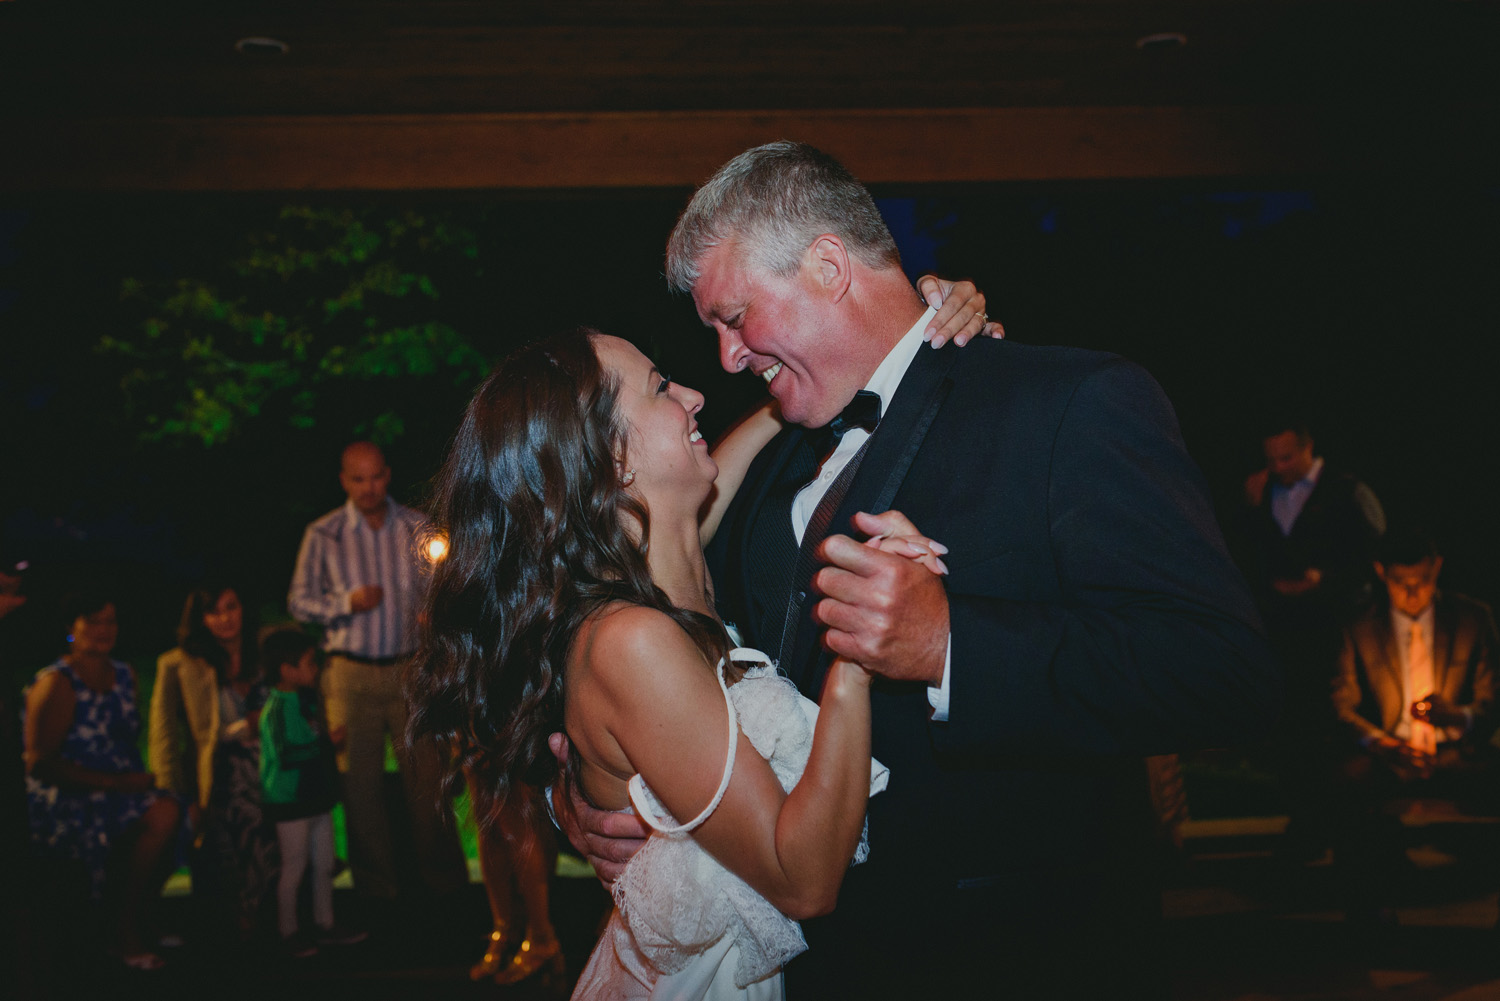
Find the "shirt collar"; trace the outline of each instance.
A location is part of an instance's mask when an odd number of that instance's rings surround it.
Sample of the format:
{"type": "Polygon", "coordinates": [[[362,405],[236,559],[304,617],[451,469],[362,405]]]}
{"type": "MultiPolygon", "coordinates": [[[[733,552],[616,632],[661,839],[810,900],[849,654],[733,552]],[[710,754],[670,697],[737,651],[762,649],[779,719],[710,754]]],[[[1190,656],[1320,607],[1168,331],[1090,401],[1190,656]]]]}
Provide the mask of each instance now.
{"type": "Polygon", "coordinates": [[[1393,624],[1398,632],[1402,636],[1409,634],[1411,628],[1414,623],[1420,623],[1424,630],[1425,635],[1430,638],[1433,634],[1434,612],[1436,601],[1435,597],[1417,617],[1409,616],[1392,606],[1390,611],[1393,624]]]}
{"type": "MultiPolygon", "coordinates": [[[[344,507],[345,523],[348,528],[353,529],[364,521],[363,515],[355,505],[352,499],[347,499],[344,507]]],[[[385,500],[387,517],[388,521],[392,513],[392,500],[388,495],[385,500]]]]}
{"type": "Polygon", "coordinates": [[[881,402],[881,416],[883,417],[910,364],[923,343],[922,334],[927,325],[936,314],[937,310],[929,306],[917,321],[898,341],[888,353],[877,368],[864,388],[879,395],[881,402]]]}
{"type": "Polygon", "coordinates": [[[1272,482],[1272,495],[1284,495],[1294,491],[1300,493],[1309,492],[1316,487],[1324,467],[1324,461],[1322,457],[1317,457],[1305,475],[1290,484],[1284,484],[1279,479],[1272,482]]]}

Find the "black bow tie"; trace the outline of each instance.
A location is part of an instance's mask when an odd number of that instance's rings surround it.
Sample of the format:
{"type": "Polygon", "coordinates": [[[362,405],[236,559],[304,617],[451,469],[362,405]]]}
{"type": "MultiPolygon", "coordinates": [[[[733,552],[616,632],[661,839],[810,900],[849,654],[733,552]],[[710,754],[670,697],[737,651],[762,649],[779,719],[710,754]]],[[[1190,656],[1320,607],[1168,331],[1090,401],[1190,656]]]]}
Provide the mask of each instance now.
{"type": "Polygon", "coordinates": [[[880,422],[881,399],[879,395],[867,390],[859,390],[849,404],[827,425],[814,433],[814,441],[820,454],[831,451],[848,431],[858,427],[872,434],[880,422]]]}

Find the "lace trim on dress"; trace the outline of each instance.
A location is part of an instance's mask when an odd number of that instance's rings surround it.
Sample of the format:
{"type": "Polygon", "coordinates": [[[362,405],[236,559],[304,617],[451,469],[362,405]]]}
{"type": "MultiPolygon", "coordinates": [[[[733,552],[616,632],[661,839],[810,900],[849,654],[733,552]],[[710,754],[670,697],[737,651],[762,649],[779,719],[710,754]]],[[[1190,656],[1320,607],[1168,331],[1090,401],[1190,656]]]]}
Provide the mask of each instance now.
{"type": "MultiPolygon", "coordinates": [[[[701,825],[716,809],[725,795],[732,776],[739,734],[737,715],[724,676],[725,658],[721,658],[716,666],[716,678],[726,703],[729,727],[726,760],[718,788],[710,802],[698,815],[688,822],[674,825],[660,819],[653,797],[648,796],[642,777],[638,772],[628,780],[628,791],[637,813],[650,827],[663,834],[677,834],[690,831],[701,825]]],[[[754,662],[771,665],[769,657],[760,651],[752,648],[736,647],[729,652],[727,659],[732,662],[754,662]]]]}

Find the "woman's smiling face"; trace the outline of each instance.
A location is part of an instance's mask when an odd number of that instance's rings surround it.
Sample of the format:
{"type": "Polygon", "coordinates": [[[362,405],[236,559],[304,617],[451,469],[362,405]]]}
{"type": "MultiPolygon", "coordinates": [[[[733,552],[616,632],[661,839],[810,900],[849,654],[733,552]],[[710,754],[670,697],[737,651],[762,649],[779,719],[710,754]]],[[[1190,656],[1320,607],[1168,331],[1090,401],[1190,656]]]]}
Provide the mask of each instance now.
{"type": "Polygon", "coordinates": [[[592,339],[598,359],[618,391],[618,412],[627,429],[626,453],[621,465],[634,475],[629,489],[650,501],[661,502],[683,497],[693,498],[693,510],[703,501],[719,472],[697,427],[695,416],[703,406],[702,394],[673,382],[629,342],[603,334],[592,339]]]}

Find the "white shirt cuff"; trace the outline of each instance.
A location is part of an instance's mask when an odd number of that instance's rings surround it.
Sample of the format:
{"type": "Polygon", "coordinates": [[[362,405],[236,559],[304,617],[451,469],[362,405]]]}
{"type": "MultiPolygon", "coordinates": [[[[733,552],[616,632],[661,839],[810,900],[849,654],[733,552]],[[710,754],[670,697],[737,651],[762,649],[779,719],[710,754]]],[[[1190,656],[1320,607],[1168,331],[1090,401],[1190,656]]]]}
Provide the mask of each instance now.
{"type": "Polygon", "coordinates": [[[945,650],[945,660],[942,678],[940,686],[935,688],[928,685],[927,692],[928,699],[933,711],[930,719],[935,722],[947,722],[949,714],[951,661],[951,634],[950,632],[945,650]]]}

